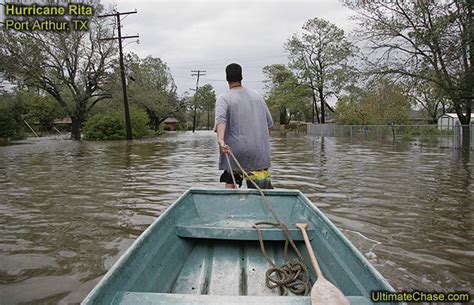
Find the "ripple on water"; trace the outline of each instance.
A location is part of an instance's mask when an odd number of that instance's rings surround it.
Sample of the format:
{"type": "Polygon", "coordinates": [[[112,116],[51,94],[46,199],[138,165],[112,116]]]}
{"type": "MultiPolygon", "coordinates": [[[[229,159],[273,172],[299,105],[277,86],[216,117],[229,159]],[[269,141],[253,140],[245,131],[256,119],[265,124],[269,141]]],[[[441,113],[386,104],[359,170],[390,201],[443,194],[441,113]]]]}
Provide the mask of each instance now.
{"type": "MultiPolygon", "coordinates": [[[[218,181],[220,173],[217,169],[217,151],[214,132],[197,133],[178,133],[160,138],[135,141],[130,145],[125,142],[80,142],[52,139],[26,141],[24,145],[0,146],[0,274],[8,274],[8,283],[2,282],[0,294],[13,304],[22,302],[67,304],[80,301],[141,232],[189,187],[223,187],[218,181]]],[[[299,189],[328,216],[389,281],[397,289],[439,291],[465,290],[473,292],[472,262],[474,255],[469,247],[474,241],[472,230],[473,175],[472,162],[449,150],[400,144],[368,143],[355,143],[339,138],[314,138],[291,134],[281,135],[275,133],[272,137],[272,177],[275,187],[299,189]]]]}

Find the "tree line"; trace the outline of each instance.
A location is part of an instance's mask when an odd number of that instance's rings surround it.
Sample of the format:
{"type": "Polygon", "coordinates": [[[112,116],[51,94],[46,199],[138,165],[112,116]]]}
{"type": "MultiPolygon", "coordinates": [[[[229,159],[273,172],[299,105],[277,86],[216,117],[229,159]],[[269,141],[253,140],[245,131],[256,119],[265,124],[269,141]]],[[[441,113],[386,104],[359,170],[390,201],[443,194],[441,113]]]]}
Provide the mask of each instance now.
{"type": "MultiPolygon", "coordinates": [[[[344,4],[354,12],[357,26],[351,37],[335,25],[321,18],[310,19],[302,26],[302,31],[291,36],[283,45],[289,56],[289,65],[269,65],[263,68],[267,91],[266,98],[279,124],[287,124],[291,119],[325,123],[329,115],[341,124],[407,124],[410,110],[415,105],[425,110],[431,122],[435,122],[441,111],[456,112],[463,127],[464,141],[468,141],[474,87],[473,56],[474,44],[473,1],[456,0],[442,1],[376,1],[349,1],[344,4]],[[335,108],[330,106],[329,100],[337,100],[335,108]]],[[[17,91],[35,92],[56,105],[54,112],[70,117],[72,123],[71,138],[79,139],[86,120],[99,113],[120,108],[121,99],[116,47],[113,42],[101,39],[112,36],[114,25],[108,20],[91,18],[89,32],[26,32],[0,31],[0,67],[4,77],[17,85],[17,91]]],[[[156,131],[166,117],[175,116],[186,125],[191,121],[189,109],[199,109],[197,121],[203,126],[211,127],[215,96],[212,86],[206,84],[193,96],[188,94],[178,95],[176,85],[168,66],[159,58],[150,56],[142,58],[132,53],[126,56],[127,77],[130,99],[136,110],[145,113],[150,130],[156,131]]],[[[0,97],[4,101],[2,107],[21,112],[27,110],[14,102],[25,98],[12,97],[10,93],[3,92],[0,97]]],[[[4,125],[8,127],[23,116],[13,115],[4,125]]],[[[98,3],[97,12],[103,10],[98,3]]]]}

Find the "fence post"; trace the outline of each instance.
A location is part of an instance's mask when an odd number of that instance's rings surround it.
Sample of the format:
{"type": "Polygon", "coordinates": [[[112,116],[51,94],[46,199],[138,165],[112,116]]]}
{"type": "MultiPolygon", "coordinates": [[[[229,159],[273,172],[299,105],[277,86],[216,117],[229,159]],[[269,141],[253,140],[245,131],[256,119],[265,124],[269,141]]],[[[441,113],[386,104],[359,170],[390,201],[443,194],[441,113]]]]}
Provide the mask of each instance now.
{"type": "Polygon", "coordinates": [[[473,150],[474,150],[474,123],[471,123],[469,130],[470,130],[470,137],[471,135],[470,143],[470,147],[471,145],[470,149],[473,150]]]}
{"type": "Polygon", "coordinates": [[[462,143],[461,144],[462,138],[462,130],[459,122],[457,121],[456,120],[453,130],[454,128],[454,148],[457,149],[461,147],[462,143]]]}

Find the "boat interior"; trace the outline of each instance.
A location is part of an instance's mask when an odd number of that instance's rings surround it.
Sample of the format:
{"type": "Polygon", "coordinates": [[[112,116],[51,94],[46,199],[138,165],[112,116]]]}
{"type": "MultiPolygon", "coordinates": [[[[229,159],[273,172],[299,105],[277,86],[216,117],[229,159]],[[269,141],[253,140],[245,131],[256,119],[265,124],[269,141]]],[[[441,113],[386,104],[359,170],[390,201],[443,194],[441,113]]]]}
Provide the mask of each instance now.
{"type": "MultiPolygon", "coordinates": [[[[280,296],[280,288],[269,289],[265,283],[265,273],[271,265],[262,254],[257,232],[253,226],[255,222],[266,221],[275,222],[268,206],[257,191],[198,190],[192,189],[187,192],[154,223],[150,226],[127,252],[112,268],[95,292],[95,300],[115,304],[300,304],[311,304],[310,296],[280,296]]],[[[371,290],[391,290],[386,282],[319,210],[298,191],[267,191],[266,195],[279,218],[288,226],[290,234],[303,256],[310,275],[312,285],[316,279],[307,252],[301,232],[295,227],[295,223],[308,223],[308,235],[323,273],[327,279],[340,289],[352,304],[372,304],[369,298],[371,290]]],[[[281,229],[271,226],[261,226],[267,254],[278,266],[285,261],[284,251],[285,237],[281,229]]],[[[289,250],[290,259],[295,258],[294,252],[289,250]]]]}

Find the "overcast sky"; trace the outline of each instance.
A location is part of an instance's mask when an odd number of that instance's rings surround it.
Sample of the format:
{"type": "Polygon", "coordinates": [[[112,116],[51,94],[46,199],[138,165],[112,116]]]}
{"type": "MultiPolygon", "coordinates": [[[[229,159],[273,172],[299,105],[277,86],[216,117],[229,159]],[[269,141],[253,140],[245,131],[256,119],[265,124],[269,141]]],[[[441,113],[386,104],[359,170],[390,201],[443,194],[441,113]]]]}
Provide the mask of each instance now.
{"type": "Polygon", "coordinates": [[[191,77],[191,70],[206,70],[206,75],[201,77],[200,86],[209,83],[214,87],[218,95],[227,89],[224,69],[227,64],[233,62],[240,63],[243,67],[244,86],[251,87],[264,94],[262,69],[266,64],[287,63],[287,55],[284,50],[283,46],[293,33],[299,32],[306,20],[316,17],[324,18],[350,33],[355,24],[350,20],[351,12],[338,0],[288,1],[271,1],[267,0],[253,1],[207,0],[191,1],[113,0],[108,3],[115,3],[119,11],[123,12],[137,9],[138,13],[130,15],[123,20],[123,34],[133,35],[138,33],[140,37],[140,44],[132,43],[126,46],[125,51],[132,51],[143,57],[150,55],[161,58],[170,67],[180,94],[196,86],[196,78],[191,77]]]}

